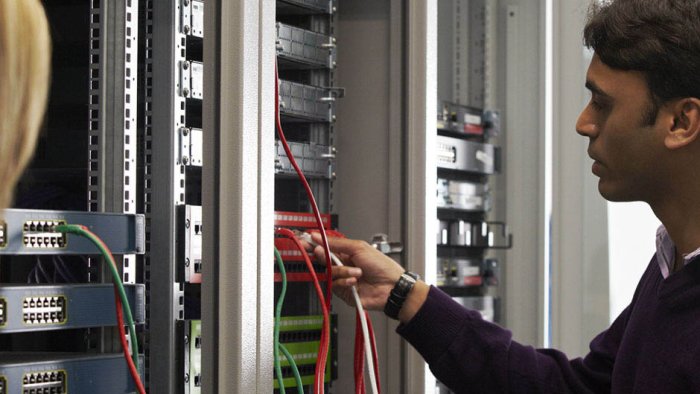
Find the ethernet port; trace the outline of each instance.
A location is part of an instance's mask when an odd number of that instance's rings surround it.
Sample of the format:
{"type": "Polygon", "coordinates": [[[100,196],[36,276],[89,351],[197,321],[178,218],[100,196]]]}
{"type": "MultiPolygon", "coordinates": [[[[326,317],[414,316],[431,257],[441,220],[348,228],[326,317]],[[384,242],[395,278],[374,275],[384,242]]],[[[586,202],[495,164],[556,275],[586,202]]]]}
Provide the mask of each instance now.
{"type": "Polygon", "coordinates": [[[61,394],[66,393],[66,371],[45,371],[25,374],[22,381],[22,394],[61,394]]]}

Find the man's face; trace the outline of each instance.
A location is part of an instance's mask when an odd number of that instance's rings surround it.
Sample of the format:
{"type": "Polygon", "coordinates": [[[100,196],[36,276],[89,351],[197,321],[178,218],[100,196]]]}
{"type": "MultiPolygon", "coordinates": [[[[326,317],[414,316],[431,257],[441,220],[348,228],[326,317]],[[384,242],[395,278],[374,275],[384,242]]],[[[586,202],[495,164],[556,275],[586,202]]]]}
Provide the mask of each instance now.
{"type": "Polygon", "coordinates": [[[599,191],[603,197],[611,201],[631,201],[638,200],[650,202],[662,193],[663,165],[665,153],[662,128],[659,124],[647,125],[648,113],[651,107],[650,95],[645,78],[638,72],[612,69],[606,65],[595,54],[587,71],[586,84],[592,95],[591,99],[580,115],[575,128],[579,134],[590,138],[588,154],[594,161],[592,172],[599,177],[599,191]]]}

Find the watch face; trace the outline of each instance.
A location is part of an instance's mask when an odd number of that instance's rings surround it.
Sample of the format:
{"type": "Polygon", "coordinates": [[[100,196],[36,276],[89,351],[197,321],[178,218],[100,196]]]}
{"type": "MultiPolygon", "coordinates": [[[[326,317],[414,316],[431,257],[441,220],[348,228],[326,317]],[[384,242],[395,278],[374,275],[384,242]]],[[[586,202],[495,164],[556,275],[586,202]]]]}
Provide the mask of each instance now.
{"type": "Polygon", "coordinates": [[[416,283],[416,278],[407,273],[406,273],[404,274],[403,275],[404,279],[414,284],[416,283]]]}

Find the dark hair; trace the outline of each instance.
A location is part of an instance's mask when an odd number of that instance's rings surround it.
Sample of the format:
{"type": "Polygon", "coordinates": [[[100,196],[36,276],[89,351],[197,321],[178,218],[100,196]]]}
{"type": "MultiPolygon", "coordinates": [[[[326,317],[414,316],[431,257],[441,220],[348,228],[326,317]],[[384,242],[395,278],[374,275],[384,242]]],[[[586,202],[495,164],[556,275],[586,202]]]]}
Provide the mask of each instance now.
{"type": "Polygon", "coordinates": [[[584,32],[584,44],[595,51],[603,63],[614,69],[639,71],[645,76],[650,91],[653,108],[650,112],[650,123],[654,123],[659,107],[664,103],[675,98],[690,97],[700,98],[700,0],[593,0],[584,32]]]}

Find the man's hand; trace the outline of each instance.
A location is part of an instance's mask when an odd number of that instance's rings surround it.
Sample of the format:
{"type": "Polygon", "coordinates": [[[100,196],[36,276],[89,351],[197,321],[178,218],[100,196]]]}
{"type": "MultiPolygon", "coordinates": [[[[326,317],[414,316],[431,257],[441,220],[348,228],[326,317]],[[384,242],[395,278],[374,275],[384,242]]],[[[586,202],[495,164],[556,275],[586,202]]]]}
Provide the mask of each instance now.
{"type": "MultiPolygon", "coordinates": [[[[371,310],[383,310],[392,289],[405,270],[397,263],[364,241],[328,237],[330,250],[343,261],[344,266],[332,266],[333,289],[336,295],[342,299],[349,305],[354,306],[351,290],[352,285],[356,285],[364,308],[371,310]]],[[[419,279],[412,289],[399,313],[399,320],[404,323],[410,321],[426,300],[430,287],[419,279]]],[[[313,250],[320,262],[325,260],[325,254],[322,246],[318,246],[313,250]]],[[[322,241],[319,233],[313,233],[312,238],[315,243],[321,245],[322,241]]]]}
{"type": "MultiPolygon", "coordinates": [[[[333,289],[336,295],[342,299],[349,305],[355,305],[350,289],[353,285],[357,285],[358,291],[364,307],[371,310],[382,310],[392,289],[404,270],[398,263],[386,256],[364,241],[329,237],[328,239],[330,250],[340,258],[345,266],[332,266],[333,289]]],[[[322,246],[318,246],[313,250],[319,261],[325,261],[325,254],[322,246]]],[[[315,243],[322,245],[321,234],[313,233],[312,238],[315,243]]]]}

